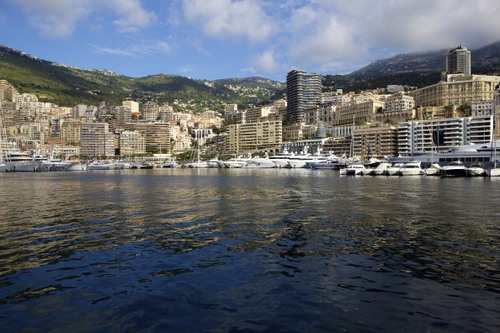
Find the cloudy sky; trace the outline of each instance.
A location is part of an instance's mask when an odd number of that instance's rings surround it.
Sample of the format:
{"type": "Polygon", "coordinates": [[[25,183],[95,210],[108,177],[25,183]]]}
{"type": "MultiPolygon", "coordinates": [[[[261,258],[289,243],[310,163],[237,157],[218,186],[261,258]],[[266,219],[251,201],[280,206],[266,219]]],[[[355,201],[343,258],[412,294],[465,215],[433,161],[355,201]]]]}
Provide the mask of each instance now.
{"type": "Polygon", "coordinates": [[[16,49],[47,60],[84,69],[107,69],[123,75],[138,77],[163,73],[209,80],[238,77],[261,76],[285,82],[287,72],[295,68],[322,74],[346,74],[367,65],[373,61],[408,52],[451,48],[463,44],[471,50],[500,40],[500,1],[495,0],[76,0],[0,0],[0,44],[16,49]]]}

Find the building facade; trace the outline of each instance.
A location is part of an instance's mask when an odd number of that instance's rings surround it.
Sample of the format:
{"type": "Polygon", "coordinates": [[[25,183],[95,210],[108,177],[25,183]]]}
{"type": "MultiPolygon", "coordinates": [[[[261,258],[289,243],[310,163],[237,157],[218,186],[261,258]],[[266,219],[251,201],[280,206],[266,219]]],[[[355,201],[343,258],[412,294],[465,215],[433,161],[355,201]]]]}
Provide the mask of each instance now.
{"type": "Polygon", "coordinates": [[[447,53],[446,58],[446,72],[451,74],[454,73],[460,73],[466,75],[472,75],[471,68],[471,52],[467,48],[461,45],[456,48],[452,49],[447,53]]]}
{"type": "Polygon", "coordinates": [[[263,122],[228,125],[227,144],[227,151],[234,153],[240,153],[271,149],[282,144],[282,125],[281,121],[267,121],[263,122]]]}
{"type": "Polygon", "coordinates": [[[171,153],[170,134],[170,123],[150,122],[140,122],[136,123],[130,123],[126,124],[126,130],[139,131],[145,135],[145,142],[147,151],[157,151],[163,153],[171,153]]]}
{"type": "Polygon", "coordinates": [[[416,107],[423,106],[455,106],[470,105],[475,100],[492,100],[495,96],[495,89],[500,83],[500,76],[472,75],[465,76],[463,75],[448,75],[446,80],[430,86],[415,90],[409,93],[415,100],[416,107]]]}
{"type": "Polygon", "coordinates": [[[321,103],[322,82],[320,74],[311,74],[301,70],[292,70],[287,75],[287,85],[286,90],[287,104],[286,123],[302,122],[304,111],[308,109],[315,108],[321,103]]]}
{"type": "Polygon", "coordinates": [[[364,126],[355,129],[353,132],[353,136],[352,140],[353,144],[353,151],[354,155],[366,158],[374,157],[375,158],[383,158],[387,156],[393,156],[397,155],[398,149],[398,131],[396,127],[392,126],[378,126],[374,127],[364,126]]]}
{"type": "Polygon", "coordinates": [[[105,123],[89,123],[85,122],[81,123],[80,134],[80,150],[81,154],[90,157],[111,157],[115,155],[114,134],[109,131],[109,124],[105,123]]]}
{"type": "Polygon", "coordinates": [[[120,133],[119,141],[120,140],[119,146],[120,148],[120,156],[127,156],[141,154],[146,154],[146,147],[145,138],[144,134],[143,134],[138,131],[124,131],[120,133]]]}
{"type": "Polygon", "coordinates": [[[413,121],[400,123],[398,129],[398,154],[407,156],[424,152],[439,151],[445,151],[457,146],[473,143],[478,144],[491,142],[493,135],[493,116],[482,116],[480,117],[470,117],[439,119],[413,121]]]}

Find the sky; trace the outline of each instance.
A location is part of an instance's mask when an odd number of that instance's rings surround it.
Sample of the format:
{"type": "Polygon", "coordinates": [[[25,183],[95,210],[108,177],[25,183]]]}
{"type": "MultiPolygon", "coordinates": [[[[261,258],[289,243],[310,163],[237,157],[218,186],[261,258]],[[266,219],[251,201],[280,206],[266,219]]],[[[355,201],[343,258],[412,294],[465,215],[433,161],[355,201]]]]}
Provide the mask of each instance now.
{"type": "Polygon", "coordinates": [[[133,77],[141,77],[158,74],[170,74],[205,80],[258,76],[285,82],[287,73],[294,68],[325,75],[347,74],[375,61],[403,53],[454,48],[461,44],[472,50],[500,40],[500,1],[496,0],[0,0],[0,44],[46,60],[83,69],[102,69],[133,77]]]}

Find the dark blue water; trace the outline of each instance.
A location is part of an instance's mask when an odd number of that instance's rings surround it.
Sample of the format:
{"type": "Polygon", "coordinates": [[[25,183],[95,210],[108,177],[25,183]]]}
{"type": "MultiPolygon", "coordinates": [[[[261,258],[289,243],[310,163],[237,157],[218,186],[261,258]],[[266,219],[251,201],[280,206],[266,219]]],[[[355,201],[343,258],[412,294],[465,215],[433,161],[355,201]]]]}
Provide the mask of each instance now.
{"type": "Polygon", "coordinates": [[[146,170],[16,174],[0,174],[0,331],[6,332],[397,332],[500,332],[500,179],[444,179],[428,177],[342,177],[333,171],[282,170],[155,169],[146,170]]]}

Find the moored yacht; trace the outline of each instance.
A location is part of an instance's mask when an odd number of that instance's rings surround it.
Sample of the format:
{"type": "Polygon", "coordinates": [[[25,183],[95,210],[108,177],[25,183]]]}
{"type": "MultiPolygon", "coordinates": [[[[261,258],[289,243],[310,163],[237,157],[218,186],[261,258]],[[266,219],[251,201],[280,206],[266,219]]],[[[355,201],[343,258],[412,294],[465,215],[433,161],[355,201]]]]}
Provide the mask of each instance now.
{"type": "Polygon", "coordinates": [[[376,176],[381,175],[386,175],[387,170],[393,166],[389,163],[384,161],[381,161],[376,167],[370,170],[371,172],[368,174],[376,176]]]}
{"type": "Polygon", "coordinates": [[[441,176],[444,177],[464,177],[468,174],[466,172],[466,168],[464,165],[461,161],[454,161],[452,162],[451,162],[447,165],[443,166],[441,170],[441,176]]]}
{"type": "Polygon", "coordinates": [[[421,161],[413,161],[406,163],[400,168],[399,173],[400,176],[416,176],[423,175],[424,171],[421,166],[421,161]]]}
{"type": "Polygon", "coordinates": [[[346,167],[345,175],[355,175],[353,176],[360,175],[364,175],[366,169],[364,165],[360,164],[352,164],[346,167]]]}
{"type": "Polygon", "coordinates": [[[485,176],[486,176],[486,170],[482,164],[472,164],[468,167],[466,167],[466,175],[470,177],[485,176]]]}
{"type": "Polygon", "coordinates": [[[30,172],[41,171],[41,165],[42,161],[36,161],[33,156],[32,156],[26,152],[21,151],[17,149],[13,149],[8,151],[5,158],[5,171],[10,172],[30,172]]]}
{"type": "Polygon", "coordinates": [[[391,176],[398,176],[400,171],[400,169],[405,165],[402,163],[393,163],[391,167],[387,168],[384,173],[384,175],[391,176]]]}
{"type": "Polygon", "coordinates": [[[434,163],[428,168],[423,170],[427,176],[439,176],[441,173],[441,167],[438,163],[434,163]]]}

